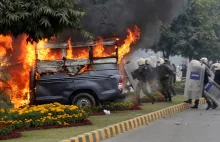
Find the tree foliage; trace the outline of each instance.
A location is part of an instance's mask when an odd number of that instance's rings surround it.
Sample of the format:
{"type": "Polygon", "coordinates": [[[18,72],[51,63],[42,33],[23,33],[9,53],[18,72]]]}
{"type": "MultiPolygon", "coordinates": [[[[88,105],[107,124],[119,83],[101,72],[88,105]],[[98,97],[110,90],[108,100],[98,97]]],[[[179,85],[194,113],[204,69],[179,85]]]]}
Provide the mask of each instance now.
{"type": "Polygon", "coordinates": [[[79,31],[83,36],[91,38],[91,35],[83,29],[81,23],[81,18],[86,14],[82,9],[78,7],[80,0],[0,0],[0,33],[4,34],[11,34],[15,36],[22,34],[28,34],[28,41],[37,41],[43,38],[47,38],[49,39],[54,36],[56,36],[64,30],[62,29],[69,28],[79,31]]]}
{"type": "Polygon", "coordinates": [[[161,25],[160,30],[161,35],[160,36],[160,41],[156,44],[152,46],[153,51],[157,52],[161,51],[163,53],[163,57],[168,58],[169,58],[170,55],[175,55],[177,52],[176,48],[172,46],[176,45],[175,44],[175,33],[171,31],[171,25],[161,25]]]}
{"type": "Polygon", "coordinates": [[[219,37],[220,18],[219,14],[220,4],[219,0],[190,0],[186,8],[179,16],[174,19],[170,25],[162,25],[160,32],[161,36],[159,42],[151,48],[155,51],[161,51],[165,52],[164,56],[168,57],[171,55],[181,55],[185,57],[190,57],[188,58],[196,57],[198,58],[203,56],[210,57],[215,56],[220,53],[219,46],[219,41],[220,35],[219,37]]]}

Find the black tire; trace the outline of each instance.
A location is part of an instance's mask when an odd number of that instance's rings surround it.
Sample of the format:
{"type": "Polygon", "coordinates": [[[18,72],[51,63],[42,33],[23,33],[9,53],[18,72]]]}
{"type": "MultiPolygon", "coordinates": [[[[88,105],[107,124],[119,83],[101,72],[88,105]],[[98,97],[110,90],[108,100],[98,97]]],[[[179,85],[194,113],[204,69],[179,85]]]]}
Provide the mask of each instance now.
{"type": "Polygon", "coordinates": [[[93,96],[87,93],[80,93],[76,95],[72,100],[72,104],[77,106],[80,107],[91,106],[95,106],[96,104],[96,102],[93,96]]]}
{"type": "Polygon", "coordinates": [[[36,101],[35,89],[36,83],[36,72],[34,66],[32,66],[30,73],[30,103],[31,105],[35,105],[36,101]]]}

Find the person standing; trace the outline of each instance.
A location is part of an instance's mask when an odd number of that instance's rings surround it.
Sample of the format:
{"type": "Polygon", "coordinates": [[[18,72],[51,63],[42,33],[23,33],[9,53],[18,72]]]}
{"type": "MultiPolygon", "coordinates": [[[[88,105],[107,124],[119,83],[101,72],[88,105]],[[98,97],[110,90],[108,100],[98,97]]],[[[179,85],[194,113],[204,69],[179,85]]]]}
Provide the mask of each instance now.
{"type": "MultiPolygon", "coordinates": [[[[220,84],[220,65],[218,62],[215,66],[215,75],[214,80],[219,86],[220,84]]],[[[213,103],[213,107],[211,108],[215,109],[219,106],[215,103],[213,103]]]]}
{"type": "Polygon", "coordinates": [[[165,96],[165,100],[169,102],[173,102],[172,101],[170,90],[170,82],[169,84],[170,79],[169,77],[173,74],[174,74],[173,72],[166,63],[167,63],[167,60],[165,64],[165,61],[161,58],[159,58],[158,63],[157,72],[159,81],[160,81],[162,89],[161,93],[165,96]]]}
{"type": "Polygon", "coordinates": [[[187,64],[185,60],[184,63],[182,65],[182,70],[181,68],[182,74],[182,81],[185,77],[186,79],[187,68],[187,64]]]}
{"type": "Polygon", "coordinates": [[[150,94],[147,88],[147,68],[145,59],[141,58],[137,60],[138,65],[139,65],[138,69],[131,73],[133,78],[133,79],[137,79],[138,80],[138,84],[137,84],[135,92],[136,92],[136,95],[137,103],[141,103],[140,97],[140,93],[142,89],[142,92],[152,100],[152,104],[154,104],[156,102],[156,98],[150,94]]]}
{"type": "MultiPolygon", "coordinates": [[[[208,77],[210,76],[210,75],[207,70],[206,68],[205,70],[204,79],[203,84],[204,82],[203,87],[203,92],[202,96],[206,101],[208,105],[207,106],[206,110],[209,110],[211,108],[215,108],[213,107],[217,105],[209,99],[207,95],[206,95],[204,91],[205,91],[204,88],[209,81],[208,77]]],[[[190,107],[193,109],[197,109],[199,104],[199,99],[196,99],[195,102],[194,106],[190,107]]],[[[203,64],[204,63],[202,59],[200,59],[201,64],[203,64]]],[[[192,101],[192,99],[190,99],[187,101],[191,103],[192,101]]]]}
{"type": "Polygon", "coordinates": [[[172,75],[171,73],[170,80],[170,89],[174,97],[175,96],[177,95],[175,90],[173,86],[174,83],[175,85],[176,81],[176,74],[173,74],[176,73],[176,68],[175,64],[171,64],[173,65],[170,65],[173,72],[174,72],[172,75]]]}
{"type": "Polygon", "coordinates": [[[150,58],[146,58],[145,60],[147,75],[147,81],[150,87],[151,91],[156,91],[157,87],[156,84],[155,80],[156,82],[156,74],[154,70],[154,69],[151,64],[152,64],[151,59],[150,58]]]}

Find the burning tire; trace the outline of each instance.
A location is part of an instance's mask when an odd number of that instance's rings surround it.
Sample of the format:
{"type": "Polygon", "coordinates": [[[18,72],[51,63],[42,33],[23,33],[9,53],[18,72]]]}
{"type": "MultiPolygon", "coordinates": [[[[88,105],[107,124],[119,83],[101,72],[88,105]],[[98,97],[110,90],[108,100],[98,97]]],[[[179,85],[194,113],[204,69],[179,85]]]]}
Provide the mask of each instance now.
{"type": "Polygon", "coordinates": [[[30,104],[33,105],[34,105],[36,101],[35,102],[36,98],[35,92],[36,80],[36,72],[34,66],[32,66],[30,73],[30,104]]]}
{"type": "Polygon", "coordinates": [[[80,93],[74,97],[72,101],[72,104],[77,106],[80,107],[91,106],[95,106],[96,104],[96,102],[93,96],[87,93],[80,93]]]}

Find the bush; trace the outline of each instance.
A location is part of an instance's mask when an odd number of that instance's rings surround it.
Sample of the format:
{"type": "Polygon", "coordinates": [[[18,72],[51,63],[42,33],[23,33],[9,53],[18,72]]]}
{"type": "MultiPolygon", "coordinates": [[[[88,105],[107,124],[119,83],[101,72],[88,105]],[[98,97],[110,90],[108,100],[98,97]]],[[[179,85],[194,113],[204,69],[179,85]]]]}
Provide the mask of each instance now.
{"type": "Polygon", "coordinates": [[[6,135],[10,134],[13,130],[13,124],[12,126],[11,122],[0,122],[0,135],[6,135]]]}
{"type": "Polygon", "coordinates": [[[113,110],[111,111],[116,110],[127,110],[131,109],[134,105],[134,103],[130,102],[112,102],[114,103],[106,104],[104,105],[103,108],[109,110],[113,110]]]}
{"type": "MultiPolygon", "coordinates": [[[[164,97],[161,93],[157,91],[158,92],[152,92],[151,95],[153,95],[157,100],[157,101],[161,102],[164,101],[164,97]]],[[[147,96],[143,96],[145,97],[141,98],[141,102],[144,103],[148,103],[153,101],[147,96]]],[[[135,103],[136,99],[136,95],[134,95],[133,97],[132,95],[132,99],[135,103]]]]}
{"type": "Polygon", "coordinates": [[[185,82],[186,81],[178,81],[173,85],[175,86],[173,86],[175,91],[176,91],[177,94],[184,94],[185,82]]]}
{"type": "MultiPolygon", "coordinates": [[[[136,104],[132,102],[125,102],[121,100],[120,102],[115,102],[107,103],[103,104],[102,108],[98,107],[93,107],[95,106],[89,107],[84,107],[84,111],[88,112],[91,115],[104,115],[103,108],[104,109],[112,111],[116,111],[129,110],[137,110],[137,108],[136,104]],[[99,112],[103,112],[103,113],[99,113],[99,112]]],[[[140,109],[140,108],[138,109],[139,111],[140,109]]]]}
{"type": "Polygon", "coordinates": [[[14,129],[19,129],[31,127],[47,126],[60,125],[68,125],[71,123],[78,123],[83,122],[87,117],[88,119],[88,113],[83,110],[79,109],[77,106],[71,105],[73,106],[66,105],[62,105],[58,103],[54,103],[52,104],[48,104],[36,106],[27,106],[23,108],[15,109],[16,108],[10,109],[1,109],[0,112],[0,118],[2,123],[6,123],[7,122],[11,123],[14,129]]]}
{"type": "Polygon", "coordinates": [[[83,109],[84,111],[90,114],[93,114],[101,111],[100,107],[94,106],[85,106],[83,109]]]}

